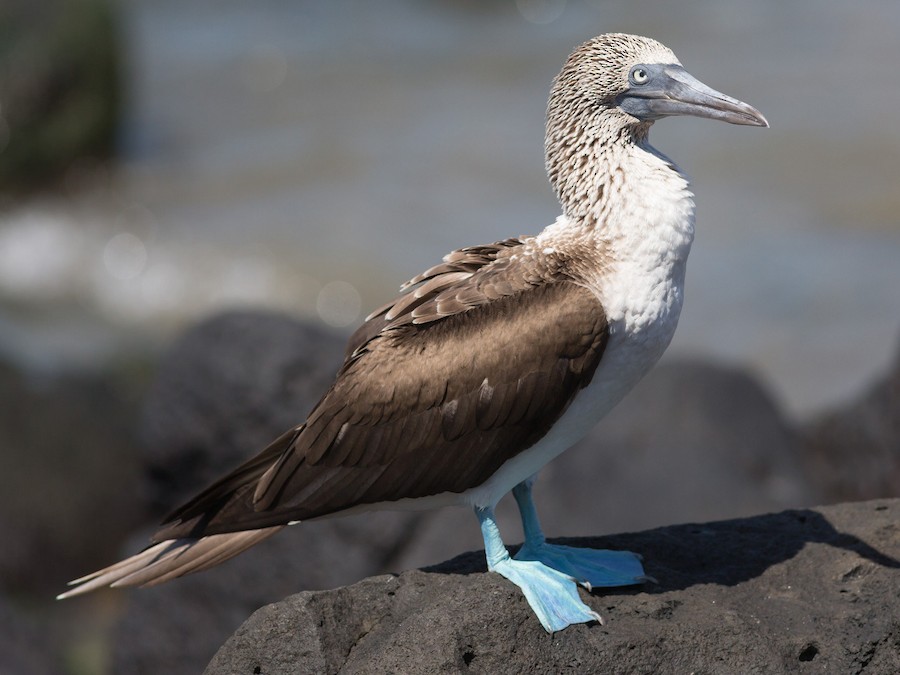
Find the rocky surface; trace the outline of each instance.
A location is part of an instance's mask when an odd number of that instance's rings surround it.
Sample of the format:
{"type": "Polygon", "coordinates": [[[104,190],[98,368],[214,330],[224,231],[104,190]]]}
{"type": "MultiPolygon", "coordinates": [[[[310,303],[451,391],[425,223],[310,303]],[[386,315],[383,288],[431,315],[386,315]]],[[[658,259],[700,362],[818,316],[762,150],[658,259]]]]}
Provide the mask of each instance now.
{"type": "Polygon", "coordinates": [[[256,611],[219,651],[204,672],[213,675],[345,672],[349,673],[528,672],[689,673],[894,673],[900,671],[900,500],[887,500],[792,511],[737,520],[666,527],[638,533],[566,541],[574,545],[631,549],[644,555],[647,571],[660,581],[643,587],[582,593],[587,603],[606,618],[605,625],[579,625],[551,635],[543,631],[517,589],[497,575],[484,573],[483,557],[473,552],[428,570],[370,578],[347,588],[298,594],[256,611]]]}

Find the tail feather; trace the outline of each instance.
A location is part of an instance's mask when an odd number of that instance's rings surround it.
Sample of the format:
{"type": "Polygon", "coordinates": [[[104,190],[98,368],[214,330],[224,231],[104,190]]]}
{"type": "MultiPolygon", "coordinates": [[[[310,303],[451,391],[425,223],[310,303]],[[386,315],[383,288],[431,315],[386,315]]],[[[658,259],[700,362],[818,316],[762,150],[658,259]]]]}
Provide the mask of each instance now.
{"type": "Polygon", "coordinates": [[[102,587],[151,586],[188,574],[210,568],[235,556],[281,530],[283,525],[259,529],[211,535],[194,539],[188,538],[166,540],[153,545],[141,552],[115,564],[70,582],[72,589],[57,596],[59,600],[86,593],[102,587]]]}

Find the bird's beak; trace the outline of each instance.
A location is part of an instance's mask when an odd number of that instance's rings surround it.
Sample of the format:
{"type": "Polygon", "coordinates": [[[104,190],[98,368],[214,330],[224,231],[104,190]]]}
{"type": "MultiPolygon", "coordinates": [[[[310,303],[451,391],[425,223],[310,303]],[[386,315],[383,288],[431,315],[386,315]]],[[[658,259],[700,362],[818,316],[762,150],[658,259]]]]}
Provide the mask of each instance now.
{"type": "Polygon", "coordinates": [[[732,124],[765,127],[770,126],[764,116],[752,106],[712,89],[695,78],[679,65],[669,64],[651,64],[643,67],[648,77],[644,84],[631,84],[629,89],[618,97],[618,104],[620,108],[637,118],[647,122],[667,116],[686,115],[721,120],[732,124]]]}

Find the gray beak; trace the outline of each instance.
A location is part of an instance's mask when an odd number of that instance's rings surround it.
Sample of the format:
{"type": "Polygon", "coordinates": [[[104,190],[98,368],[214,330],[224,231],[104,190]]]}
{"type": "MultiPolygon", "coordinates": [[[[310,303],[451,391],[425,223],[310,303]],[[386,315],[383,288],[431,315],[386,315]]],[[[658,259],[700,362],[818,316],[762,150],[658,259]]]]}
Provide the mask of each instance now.
{"type": "Polygon", "coordinates": [[[650,64],[639,66],[646,81],[638,83],[632,78],[630,88],[618,97],[617,102],[622,110],[643,121],[652,121],[666,116],[685,115],[721,120],[732,124],[765,127],[769,126],[764,116],[752,106],[712,89],[695,78],[679,65],[669,64],[650,64]]]}

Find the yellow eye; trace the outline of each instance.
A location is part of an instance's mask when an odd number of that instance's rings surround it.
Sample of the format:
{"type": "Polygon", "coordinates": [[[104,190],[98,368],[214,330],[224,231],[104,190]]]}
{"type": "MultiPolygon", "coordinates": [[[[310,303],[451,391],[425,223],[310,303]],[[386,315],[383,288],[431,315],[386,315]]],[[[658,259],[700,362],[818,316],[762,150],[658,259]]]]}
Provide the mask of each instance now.
{"type": "Polygon", "coordinates": [[[649,79],[649,74],[645,68],[639,66],[634,68],[631,73],[631,81],[635,84],[642,84],[646,83],[649,79]]]}

